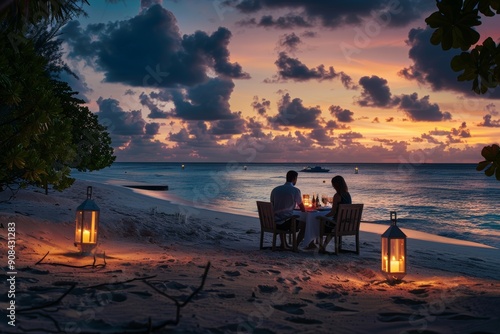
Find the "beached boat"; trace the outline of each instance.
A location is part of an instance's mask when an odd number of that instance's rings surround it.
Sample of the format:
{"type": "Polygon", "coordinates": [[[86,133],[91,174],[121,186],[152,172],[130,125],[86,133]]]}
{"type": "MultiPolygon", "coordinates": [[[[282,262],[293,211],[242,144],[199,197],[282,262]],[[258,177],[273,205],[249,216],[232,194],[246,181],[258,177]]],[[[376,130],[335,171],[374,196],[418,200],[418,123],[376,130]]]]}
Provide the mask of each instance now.
{"type": "Polygon", "coordinates": [[[319,166],[316,166],[314,167],[309,166],[301,170],[301,172],[329,172],[329,169],[326,169],[319,166]]]}

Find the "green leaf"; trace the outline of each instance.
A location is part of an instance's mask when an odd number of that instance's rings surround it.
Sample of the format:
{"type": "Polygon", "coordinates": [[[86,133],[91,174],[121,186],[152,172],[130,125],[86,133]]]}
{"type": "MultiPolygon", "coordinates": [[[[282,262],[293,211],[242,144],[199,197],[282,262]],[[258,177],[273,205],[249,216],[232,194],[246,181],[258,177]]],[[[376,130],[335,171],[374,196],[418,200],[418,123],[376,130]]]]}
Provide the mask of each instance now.
{"type": "Polygon", "coordinates": [[[492,163],[489,161],[481,161],[481,163],[480,161],[476,167],[476,170],[479,171],[481,171],[490,165],[492,163]]]}
{"type": "Polygon", "coordinates": [[[484,173],[488,176],[489,176],[489,177],[493,175],[495,171],[495,167],[496,166],[492,165],[487,169],[486,169],[484,173]]]}
{"type": "Polygon", "coordinates": [[[500,148],[498,145],[494,144],[493,145],[484,147],[481,152],[481,155],[488,161],[493,161],[498,158],[500,152],[500,148]]]}

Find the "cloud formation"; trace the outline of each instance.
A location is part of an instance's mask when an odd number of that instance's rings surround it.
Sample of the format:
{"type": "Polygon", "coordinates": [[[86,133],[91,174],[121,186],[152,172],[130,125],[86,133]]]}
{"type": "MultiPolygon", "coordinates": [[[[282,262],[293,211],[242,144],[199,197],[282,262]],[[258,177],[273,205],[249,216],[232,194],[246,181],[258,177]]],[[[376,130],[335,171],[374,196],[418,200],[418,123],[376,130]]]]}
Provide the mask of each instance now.
{"type": "Polygon", "coordinates": [[[289,57],[286,52],[280,52],[278,58],[275,63],[278,68],[278,73],[271,79],[265,79],[264,82],[268,83],[285,82],[289,80],[300,82],[311,80],[316,80],[320,81],[327,80],[332,80],[339,77],[345,88],[350,89],[354,89],[358,88],[352,83],[352,78],[343,72],[337,73],[331,65],[327,70],[323,64],[319,65],[315,68],[309,68],[299,60],[296,58],[289,57]]]}
{"type": "MultiPolygon", "coordinates": [[[[452,49],[448,51],[442,50],[440,46],[432,45],[430,41],[433,29],[429,28],[424,29],[418,28],[409,30],[407,45],[410,46],[409,54],[409,58],[413,61],[413,65],[403,69],[398,73],[409,80],[414,80],[422,84],[428,85],[435,91],[452,91],[469,96],[477,95],[472,90],[472,81],[458,81],[458,77],[462,72],[454,72],[451,68],[450,62],[454,56],[459,55],[461,51],[452,49]]],[[[500,98],[500,90],[490,90],[485,97],[496,98],[500,98]]]]}
{"type": "MultiPolygon", "coordinates": [[[[399,96],[392,96],[387,80],[376,76],[364,76],[358,81],[362,88],[361,96],[357,98],[356,103],[363,107],[371,107],[390,108],[395,107],[405,112],[411,121],[445,121],[453,119],[451,113],[441,111],[439,105],[430,103],[428,94],[419,100],[417,93],[409,94],[402,94],[399,96]]],[[[393,118],[387,120],[388,122],[393,121],[393,118]]]]}
{"type": "Polygon", "coordinates": [[[370,77],[366,76],[360,78],[359,83],[362,88],[361,97],[357,100],[357,104],[364,107],[390,107],[396,102],[392,102],[390,89],[387,80],[375,75],[370,77]]]}
{"type": "Polygon", "coordinates": [[[364,0],[353,2],[338,2],[319,0],[298,0],[294,1],[280,0],[242,0],[238,1],[228,1],[227,5],[233,6],[244,14],[252,14],[264,11],[284,9],[291,11],[277,18],[270,15],[263,15],[260,20],[254,18],[243,21],[243,24],[284,29],[321,25],[325,27],[332,28],[348,25],[359,25],[365,21],[370,20],[389,26],[404,26],[413,20],[421,18],[421,14],[428,11],[435,6],[432,2],[421,0],[384,0],[380,1],[364,0]]]}
{"type": "Polygon", "coordinates": [[[207,71],[212,70],[218,75],[236,79],[246,79],[250,77],[238,63],[230,63],[228,46],[232,33],[227,29],[221,27],[210,35],[198,30],[194,34],[181,36],[176,19],[172,13],[156,4],[144,10],[138,15],[128,20],[95,24],[89,24],[85,29],[81,27],[78,21],[69,22],[62,30],[62,37],[70,49],[68,56],[75,59],[82,59],[99,71],[104,73],[105,81],[143,87],[162,87],[191,86],[205,82],[208,78],[207,71]]]}
{"type": "Polygon", "coordinates": [[[302,100],[299,98],[292,99],[287,92],[278,103],[278,114],[272,117],[268,117],[268,121],[275,127],[287,127],[292,126],[292,127],[313,129],[319,127],[318,118],[321,113],[320,107],[305,107],[302,100]]]}
{"type": "Polygon", "coordinates": [[[398,108],[404,111],[409,118],[414,121],[442,121],[451,120],[452,117],[450,113],[441,111],[439,106],[435,103],[433,104],[429,102],[429,96],[425,96],[418,100],[418,93],[414,93],[410,95],[401,94],[400,100],[401,98],[398,108]]]}

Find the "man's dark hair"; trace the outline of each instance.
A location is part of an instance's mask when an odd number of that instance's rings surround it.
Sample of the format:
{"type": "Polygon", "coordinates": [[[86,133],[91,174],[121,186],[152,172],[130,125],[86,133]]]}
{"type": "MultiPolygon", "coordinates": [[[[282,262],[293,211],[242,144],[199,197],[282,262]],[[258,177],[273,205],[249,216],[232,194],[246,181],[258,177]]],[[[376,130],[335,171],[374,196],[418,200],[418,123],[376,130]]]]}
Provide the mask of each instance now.
{"type": "Polygon", "coordinates": [[[286,177],[286,182],[291,182],[298,177],[298,173],[295,171],[291,170],[287,172],[286,177]]]}

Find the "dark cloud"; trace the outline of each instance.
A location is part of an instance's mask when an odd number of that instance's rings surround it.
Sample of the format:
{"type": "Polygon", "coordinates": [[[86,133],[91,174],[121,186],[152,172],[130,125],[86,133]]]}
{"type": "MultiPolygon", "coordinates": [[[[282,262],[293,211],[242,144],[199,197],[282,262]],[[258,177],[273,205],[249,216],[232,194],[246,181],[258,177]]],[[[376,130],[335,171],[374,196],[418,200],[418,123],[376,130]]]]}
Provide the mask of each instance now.
{"type": "Polygon", "coordinates": [[[229,139],[233,135],[238,135],[246,132],[246,123],[243,118],[235,117],[234,119],[216,121],[211,124],[210,132],[211,134],[219,136],[219,139],[229,139]]]}
{"type": "Polygon", "coordinates": [[[500,119],[496,120],[492,120],[492,115],[490,114],[488,114],[483,117],[483,119],[484,121],[477,124],[478,126],[487,127],[500,127],[500,119]]]}
{"type": "Polygon", "coordinates": [[[387,117],[385,121],[388,122],[393,122],[395,120],[394,117],[389,117],[388,119],[387,117]]]}
{"type": "Polygon", "coordinates": [[[496,108],[495,104],[491,103],[487,105],[486,106],[485,108],[488,113],[494,116],[496,116],[500,113],[496,110],[496,108]]]}
{"type": "Polygon", "coordinates": [[[319,124],[317,119],[321,113],[320,107],[314,107],[308,108],[303,106],[302,100],[298,98],[291,99],[290,95],[287,92],[278,103],[278,115],[273,117],[268,117],[268,121],[273,125],[280,128],[282,126],[287,127],[289,126],[301,128],[317,128],[319,124]]]}
{"type": "Polygon", "coordinates": [[[259,96],[254,96],[253,101],[251,104],[252,108],[256,111],[261,115],[265,115],[267,110],[269,110],[271,103],[270,101],[264,98],[263,97],[260,101],[258,97],[259,96]]]}
{"type": "Polygon", "coordinates": [[[279,17],[275,19],[272,15],[268,15],[262,16],[260,20],[257,20],[254,18],[239,21],[238,24],[244,26],[248,26],[271,27],[280,29],[303,28],[309,28],[313,26],[313,24],[305,20],[302,16],[290,14],[285,16],[279,17]]]}
{"type": "Polygon", "coordinates": [[[432,144],[440,145],[445,144],[432,136],[433,135],[428,134],[422,134],[421,137],[423,140],[424,141],[431,144],[432,144]]]}
{"type": "Polygon", "coordinates": [[[162,1],[163,0],[141,0],[141,10],[145,10],[152,6],[156,4],[161,5],[162,1]]]}
{"type": "Polygon", "coordinates": [[[172,91],[172,100],[175,106],[171,113],[172,116],[187,120],[226,120],[240,118],[238,114],[231,112],[230,108],[229,99],[234,88],[234,84],[231,79],[217,78],[213,78],[204,83],[182,90],[178,90],[172,91]]]}
{"type": "Polygon", "coordinates": [[[279,46],[285,48],[285,50],[289,52],[293,52],[297,50],[299,44],[302,43],[301,38],[294,33],[290,33],[292,34],[286,34],[280,37],[279,44],[279,46]]]}
{"type": "Polygon", "coordinates": [[[104,99],[101,97],[96,101],[99,107],[99,112],[97,113],[101,121],[106,120],[108,129],[111,132],[115,134],[127,136],[134,135],[140,135],[144,134],[144,127],[146,123],[142,116],[141,112],[139,110],[125,111],[120,107],[118,101],[110,98],[104,99]]]}
{"type": "MultiPolygon", "coordinates": [[[[397,106],[398,109],[403,110],[408,117],[413,121],[442,121],[451,120],[452,116],[449,112],[442,112],[437,104],[430,104],[428,95],[418,100],[418,94],[414,93],[409,95],[405,94],[398,96],[392,96],[391,92],[386,80],[377,76],[365,76],[358,81],[363,88],[361,95],[357,100],[357,104],[364,107],[375,107],[388,108],[397,106]]],[[[395,119],[392,117],[385,120],[390,123],[395,119]]]]}
{"type": "Polygon", "coordinates": [[[434,129],[436,130],[432,130],[428,132],[430,135],[439,136],[444,136],[449,134],[450,132],[446,130],[442,130],[434,129]]]}
{"type": "Polygon", "coordinates": [[[311,25],[319,21],[322,26],[333,28],[345,25],[361,25],[362,23],[371,22],[380,26],[404,26],[413,20],[417,19],[421,20],[423,13],[435,8],[435,4],[429,1],[419,0],[384,0],[380,1],[364,0],[352,2],[344,1],[302,0],[291,1],[287,0],[244,0],[240,1],[233,1],[228,3],[244,13],[251,14],[274,9],[289,9],[290,13],[276,19],[264,15],[258,24],[256,19],[252,19],[254,24],[265,26],[261,21],[267,22],[268,26],[283,28],[301,27],[305,24],[311,25]],[[296,22],[289,17],[295,18],[295,17],[303,19],[296,22]],[[276,23],[283,21],[282,25],[276,23]],[[299,15],[293,14],[299,11],[299,15]]]}
{"type": "Polygon", "coordinates": [[[313,38],[317,36],[318,35],[317,32],[313,31],[306,31],[302,33],[302,36],[308,38],[313,38]]]}
{"type": "Polygon", "coordinates": [[[94,91],[87,85],[85,78],[86,77],[77,70],[71,69],[77,77],[67,73],[66,71],[62,71],[58,74],[58,78],[62,81],[67,82],[73,91],[79,93],[74,96],[88,103],[91,100],[86,96],[94,91]]]}
{"type": "Polygon", "coordinates": [[[317,129],[313,129],[308,136],[318,144],[322,146],[332,146],[334,143],[334,138],[329,136],[328,135],[324,128],[315,128],[317,129]]]}
{"type": "Polygon", "coordinates": [[[119,102],[114,99],[104,99],[101,97],[96,101],[99,107],[99,111],[96,113],[99,119],[99,122],[107,127],[107,130],[110,134],[113,147],[121,147],[130,141],[132,137],[145,135],[145,130],[146,122],[143,118],[141,113],[139,110],[125,111],[119,106],[119,102]]]}
{"type": "MultiPolygon", "coordinates": [[[[407,44],[410,46],[409,57],[414,64],[399,71],[400,75],[410,80],[415,80],[420,83],[429,85],[434,91],[453,91],[467,95],[476,95],[472,90],[472,81],[458,81],[458,76],[463,72],[454,72],[451,68],[450,62],[454,56],[460,54],[461,51],[452,49],[448,51],[442,50],[440,46],[432,45],[430,39],[433,29],[429,28],[423,29],[419,28],[417,29],[411,29],[408,36],[407,44]]],[[[487,95],[483,95],[483,97],[500,98],[500,90],[490,90],[487,95]]]]}
{"type": "Polygon", "coordinates": [[[398,108],[404,111],[409,118],[413,121],[442,121],[451,120],[452,116],[449,112],[442,112],[437,104],[431,104],[429,101],[429,96],[425,96],[418,100],[418,93],[414,93],[410,95],[403,94],[400,98],[401,98],[398,108]]]}
{"type": "Polygon", "coordinates": [[[145,135],[151,138],[159,133],[160,125],[159,123],[154,122],[152,123],[147,123],[145,126],[145,135]]]}
{"type": "Polygon", "coordinates": [[[263,80],[267,83],[284,82],[288,80],[298,81],[299,82],[311,80],[316,80],[321,81],[334,79],[340,76],[342,84],[348,89],[355,89],[355,88],[350,77],[343,72],[337,73],[331,65],[327,71],[323,63],[315,68],[309,68],[298,59],[289,57],[285,52],[280,52],[278,58],[275,63],[278,68],[278,73],[271,79],[263,80]]]}
{"type": "Polygon", "coordinates": [[[244,72],[239,64],[229,62],[228,44],[231,37],[231,32],[225,28],[220,28],[210,35],[202,31],[198,31],[191,35],[181,36],[176,19],[172,13],[158,5],[153,5],[136,16],[128,20],[112,22],[105,24],[90,24],[83,30],[77,21],[70,22],[61,30],[63,39],[67,42],[70,48],[68,56],[71,58],[82,59],[91,64],[99,71],[104,72],[105,82],[117,82],[134,86],[151,87],[174,87],[178,85],[192,86],[208,80],[207,71],[212,70],[219,75],[234,78],[249,78],[248,74],[244,72]]]}
{"type": "Polygon", "coordinates": [[[163,111],[153,102],[149,96],[144,93],[140,93],[142,94],[139,96],[139,100],[141,104],[141,105],[146,106],[150,111],[150,112],[147,116],[148,118],[155,119],[168,118],[171,113],[163,111]]]}
{"type": "Polygon", "coordinates": [[[393,101],[391,97],[391,93],[388,84],[387,80],[376,76],[365,76],[359,79],[359,83],[362,87],[361,97],[358,98],[357,102],[360,106],[367,107],[383,107],[385,108],[393,106],[397,101],[393,101]]]}
{"type": "Polygon", "coordinates": [[[467,138],[471,137],[470,131],[467,127],[466,122],[462,122],[462,124],[457,129],[453,128],[450,130],[452,136],[457,137],[463,138],[467,138]]]}
{"type": "Polygon", "coordinates": [[[348,123],[354,121],[353,117],[354,113],[347,109],[344,109],[339,106],[335,106],[333,105],[329,107],[329,110],[332,116],[336,117],[339,122],[340,122],[348,123]]]}
{"type": "Polygon", "coordinates": [[[342,143],[342,145],[351,145],[353,144],[355,139],[359,139],[363,138],[363,135],[362,134],[358,132],[354,132],[350,131],[351,132],[344,133],[339,135],[339,139],[342,143]]]}
{"type": "Polygon", "coordinates": [[[243,120],[239,119],[234,121],[228,120],[219,121],[208,123],[204,121],[193,121],[187,122],[187,126],[176,133],[170,133],[167,139],[181,145],[196,149],[201,148],[217,148],[224,147],[217,143],[217,140],[230,138],[231,135],[243,133],[245,132],[245,125],[243,120]]]}
{"type": "Polygon", "coordinates": [[[264,126],[262,123],[257,121],[254,117],[253,117],[248,120],[246,126],[249,131],[249,135],[253,138],[263,138],[267,136],[263,133],[264,126]]]}
{"type": "Polygon", "coordinates": [[[397,151],[401,151],[405,152],[406,151],[409,144],[407,142],[403,141],[399,141],[388,139],[375,138],[374,141],[379,142],[383,145],[386,146],[390,147],[394,150],[397,151]]]}
{"type": "Polygon", "coordinates": [[[338,129],[350,129],[350,127],[344,124],[340,124],[333,120],[328,120],[325,125],[325,129],[329,130],[338,129]]]}

